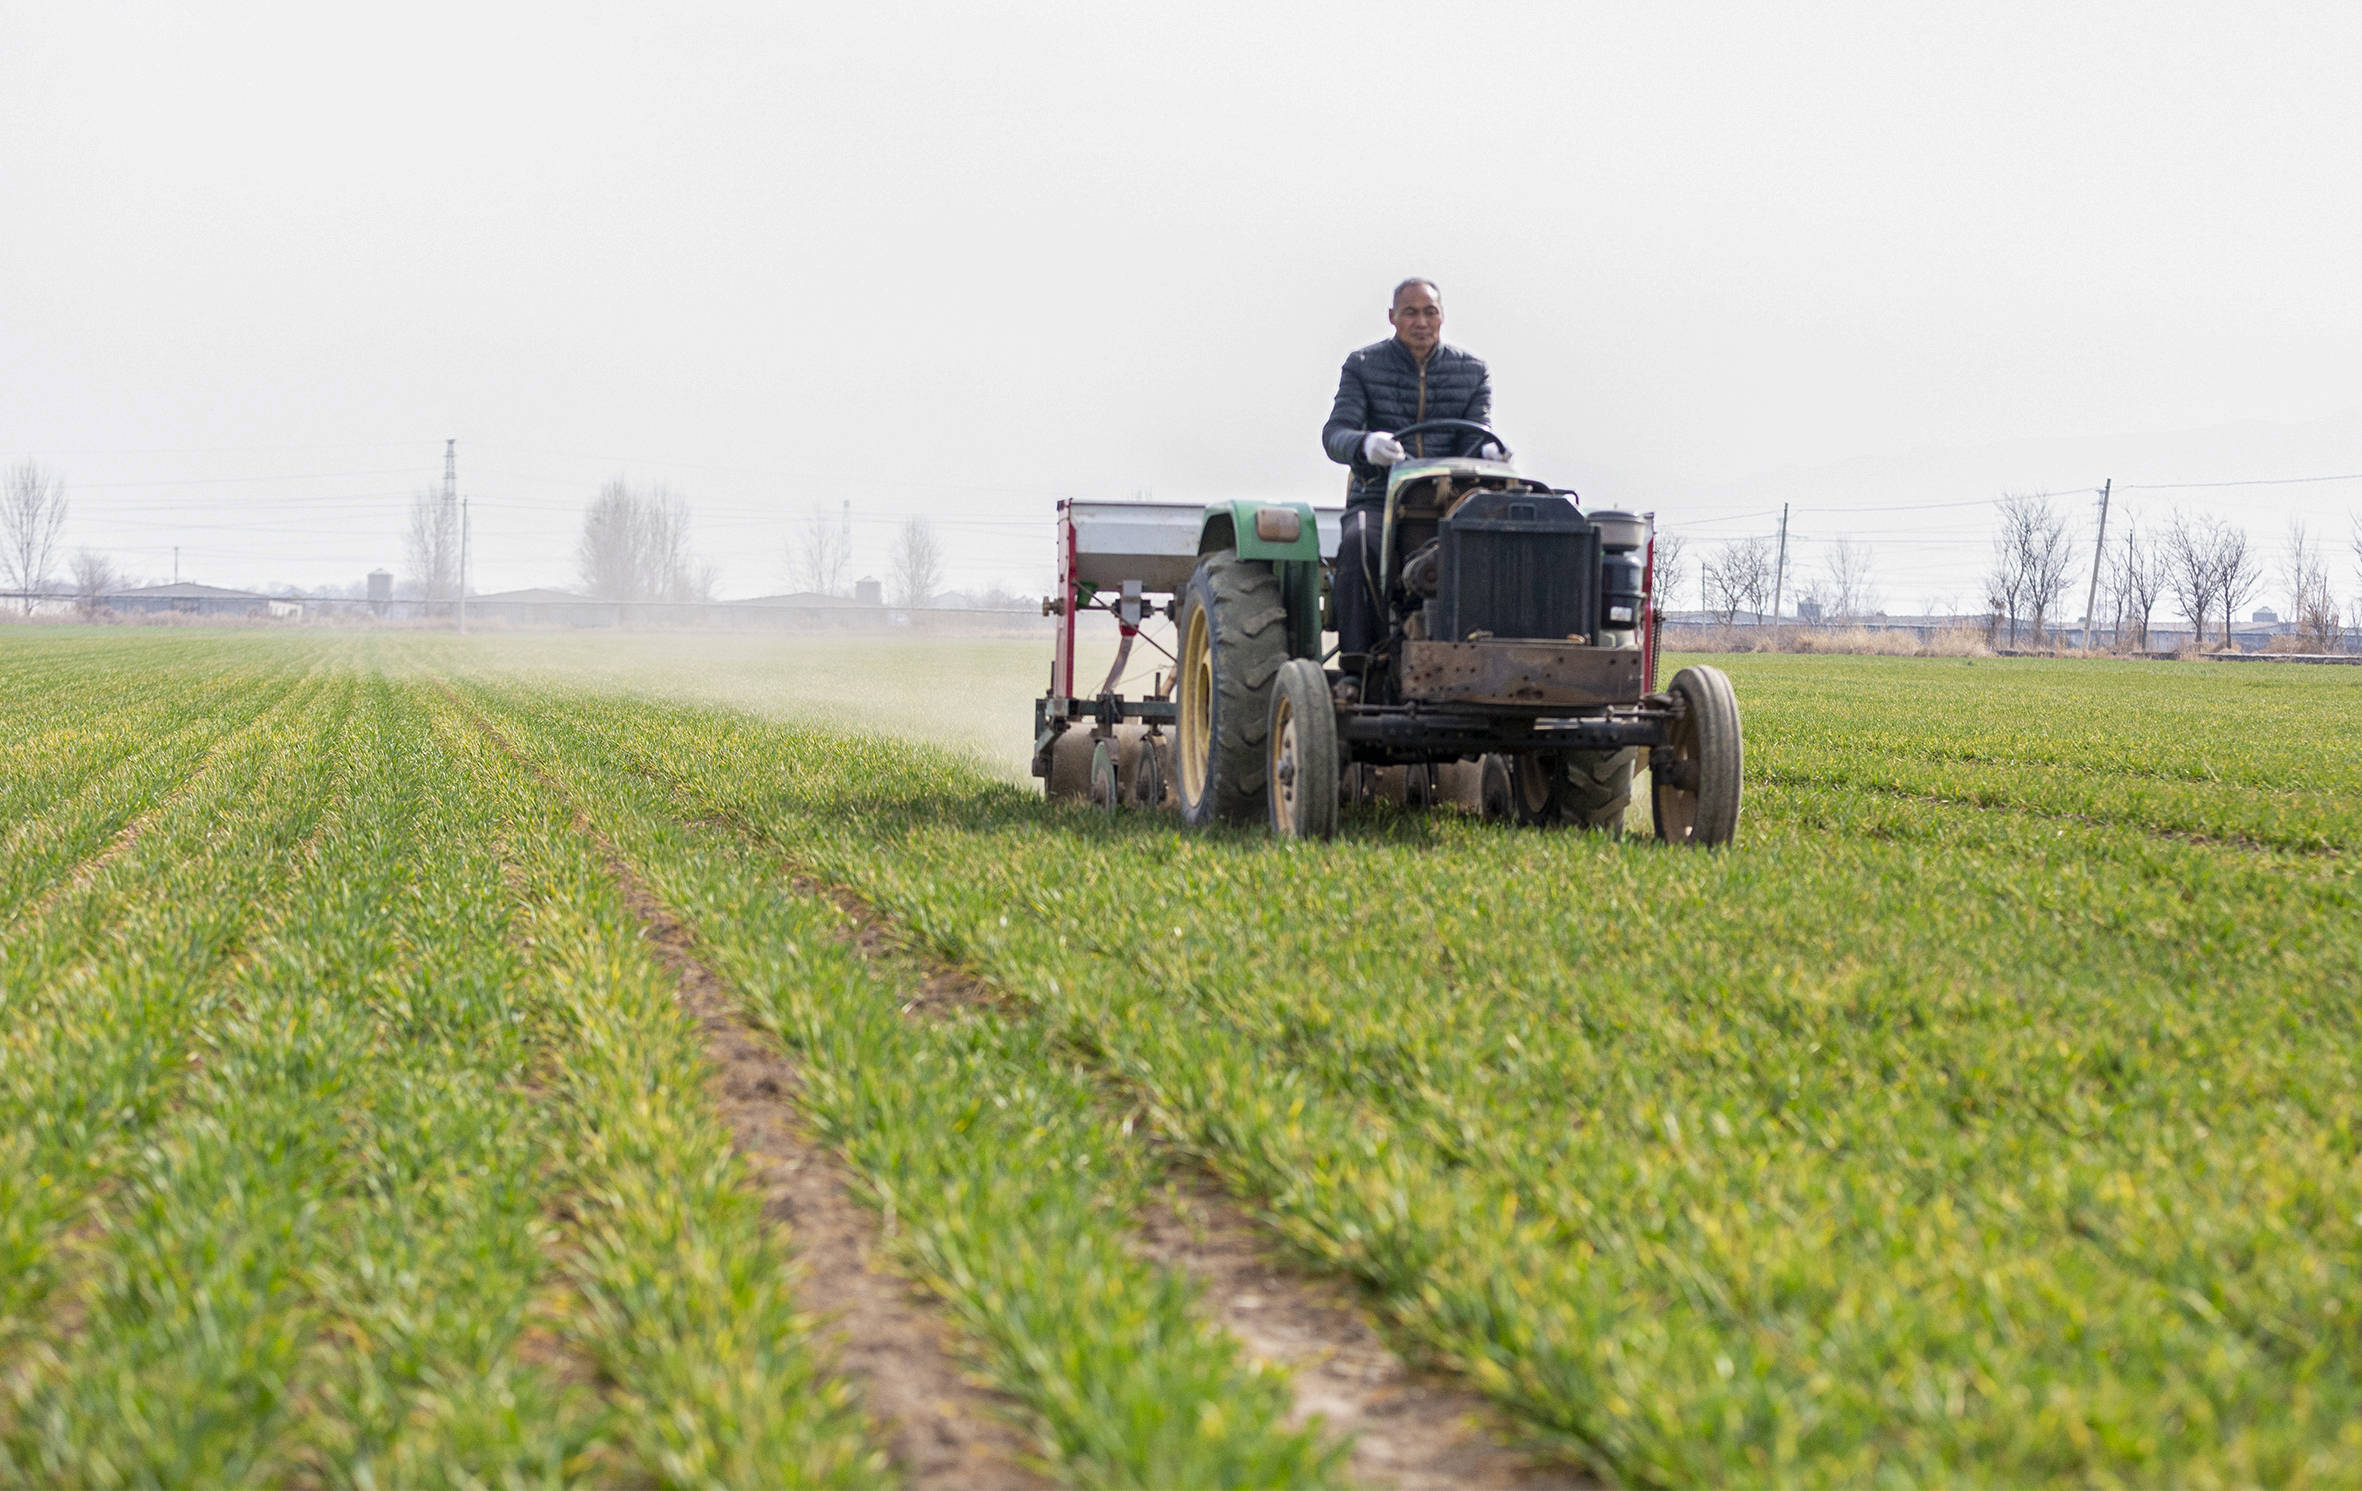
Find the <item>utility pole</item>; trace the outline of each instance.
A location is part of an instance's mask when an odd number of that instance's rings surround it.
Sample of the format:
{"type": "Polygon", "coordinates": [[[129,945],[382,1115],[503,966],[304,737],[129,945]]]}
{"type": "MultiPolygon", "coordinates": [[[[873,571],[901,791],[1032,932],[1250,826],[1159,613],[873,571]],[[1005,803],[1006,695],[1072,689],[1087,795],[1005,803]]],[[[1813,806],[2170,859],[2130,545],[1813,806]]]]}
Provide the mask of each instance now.
{"type": "Polygon", "coordinates": [[[180,578],[180,567],[179,563],[180,547],[176,544],[173,548],[173,584],[178,585],[180,578]]]}
{"type": "Polygon", "coordinates": [[[462,498],[460,505],[460,555],[457,602],[457,632],[463,636],[466,632],[467,585],[470,529],[468,502],[462,498]]]}
{"type": "Polygon", "coordinates": [[[2104,557],[2105,537],[2112,481],[2112,477],[2104,480],[2100,495],[2100,513],[2092,572],[2087,590],[2087,599],[2084,619],[2083,650],[2087,655],[2092,649],[2092,635],[2095,624],[2096,589],[2104,557]]]}
{"type": "Polygon", "coordinates": [[[1785,554],[1786,556],[1789,505],[1784,502],[1781,515],[1778,542],[1778,553],[1775,572],[1775,586],[1771,619],[1775,628],[1779,623],[1784,586],[1785,554]]]}

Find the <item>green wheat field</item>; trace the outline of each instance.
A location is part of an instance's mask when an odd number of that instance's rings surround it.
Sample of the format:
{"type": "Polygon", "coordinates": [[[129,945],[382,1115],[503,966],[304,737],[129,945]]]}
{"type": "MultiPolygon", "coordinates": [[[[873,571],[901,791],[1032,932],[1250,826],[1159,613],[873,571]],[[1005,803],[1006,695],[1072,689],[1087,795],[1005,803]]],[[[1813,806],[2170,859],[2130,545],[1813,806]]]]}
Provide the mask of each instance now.
{"type": "Polygon", "coordinates": [[[967,1362],[1000,1390],[1049,1478],[1088,1487],[1344,1485],[1343,1451],[1131,1236],[1175,1165],[1208,1170],[1304,1269],[1350,1281],[1396,1350],[1483,1394],[1533,1454],[1626,1486],[2362,1486],[2362,669],[2192,663],[1727,656],[1749,730],[1749,797],[1737,846],[1706,854],[1602,835],[1508,830],[1445,811],[1358,810],[1320,847],[1043,803],[1021,760],[1047,650],[1029,642],[736,641],[0,628],[0,1486],[873,1486],[899,1475],[797,1288],[796,1230],[769,1222],[704,1083],[705,1048],[623,887],[615,858],[678,919],[745,1018],[796,1060],[799,1119],[841,1157],[967,1362]],[[912,1018],[894,969],[845,941],[848,896],[875,910],[911,954],[965,971],[998,997],[940,1018],[912,1018]]]}

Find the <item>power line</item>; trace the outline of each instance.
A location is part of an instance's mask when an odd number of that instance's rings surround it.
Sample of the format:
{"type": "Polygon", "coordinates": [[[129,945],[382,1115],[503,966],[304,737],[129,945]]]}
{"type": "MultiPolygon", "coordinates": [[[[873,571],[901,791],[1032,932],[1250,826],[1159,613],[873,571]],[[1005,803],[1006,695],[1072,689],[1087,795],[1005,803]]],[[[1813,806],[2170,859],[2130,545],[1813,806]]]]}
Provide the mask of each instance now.
{"type": "Polygon", "coordinates": [[[363,476],[411,474],[421,470],[417,465],[392,468],[381,468],[359,471],[261,476],[251,476],[73,483],[74,490],[114,489],[175,486],[230,485],[251,483],[320,480],[342,480],[363,476]]]}
{"type": "Polygon", "coordinates": [[[2339,474],[2281,478],[2231,480],[2225,481],[2145,484],[2129,483],[2123,486],[2139,490],[2179,490],[2213,488],[2306,484],[2362,480],[2362,473],[2339,474]]]}

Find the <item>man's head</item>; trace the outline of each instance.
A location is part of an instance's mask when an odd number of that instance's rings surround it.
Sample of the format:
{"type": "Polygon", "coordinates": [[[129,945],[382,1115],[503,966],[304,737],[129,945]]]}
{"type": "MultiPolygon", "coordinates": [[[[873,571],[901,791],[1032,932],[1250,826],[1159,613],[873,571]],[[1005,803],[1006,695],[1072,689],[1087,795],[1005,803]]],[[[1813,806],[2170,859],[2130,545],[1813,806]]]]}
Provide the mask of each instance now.
{"type": "Polygon", "coordinates": [[[1439,342],[1443,318],[1438,289],[1432,280],[1413,278],[1404,281],[1395,288],[1388,317],[1396,336],[1413,355],[1423,360],[1439,342]]]}

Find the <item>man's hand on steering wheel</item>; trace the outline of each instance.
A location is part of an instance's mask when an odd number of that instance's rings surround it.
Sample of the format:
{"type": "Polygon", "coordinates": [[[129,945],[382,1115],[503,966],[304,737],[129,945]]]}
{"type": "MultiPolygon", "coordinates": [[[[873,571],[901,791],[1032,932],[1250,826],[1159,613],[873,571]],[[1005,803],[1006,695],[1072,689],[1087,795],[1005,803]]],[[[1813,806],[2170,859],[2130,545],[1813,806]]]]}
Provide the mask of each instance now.
{"type": "Polygon", "coordinates": [[[1381,430],[1373,430],[1364,437],[1361,447],[1361,458],[1366,464],[1389,467],[1408,458],[1406,449],[1392,433],[1381,430]]]}

